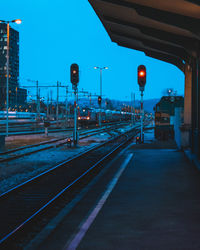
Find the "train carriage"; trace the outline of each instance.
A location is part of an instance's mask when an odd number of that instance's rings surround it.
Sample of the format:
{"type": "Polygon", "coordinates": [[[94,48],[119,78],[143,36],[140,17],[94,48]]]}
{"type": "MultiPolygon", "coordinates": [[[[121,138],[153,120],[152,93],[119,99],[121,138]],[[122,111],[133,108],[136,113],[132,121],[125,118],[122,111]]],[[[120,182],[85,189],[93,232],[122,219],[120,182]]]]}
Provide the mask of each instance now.
{"type": "Polygon", "coordinates": [[[184,103],[184,98],[181,96],[163,96],[160,100],[156,105],[154,109],[155,111],[155,138],[159,140],[163,140],[174,139],[174,128],[173,119],[176,107],[183,107],[184,103]]]}
{"type": "MultiPolygon", "coordinates": [[[[87,126],[93,124],[98,124],[99,122],[99,115],[100,109],[94,109],[85,107],[83,108],[79,108],[78,115],[78,121],[80,126],[87,126]]],[[[131,113],[118,111],[114,110],[106,110],[102,109],[101,112],[101,119],[102,123],[114,122],[121,121],[126,121],[131,119],[131,113]]]]}

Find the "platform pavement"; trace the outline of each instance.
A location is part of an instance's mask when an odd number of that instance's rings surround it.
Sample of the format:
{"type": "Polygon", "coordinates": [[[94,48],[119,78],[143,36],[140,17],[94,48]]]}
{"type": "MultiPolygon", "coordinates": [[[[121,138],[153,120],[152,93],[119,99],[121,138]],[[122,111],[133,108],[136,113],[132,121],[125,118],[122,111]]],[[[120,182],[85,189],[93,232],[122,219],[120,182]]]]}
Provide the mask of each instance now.
{"type": "MultiPolygon", "coordinates": [[[[183,152],[178,151],[174,144],[165,143],[165,147],[151,140],[151,134],[146,137],[146,144],[132,146],[126,151],[127,157],[132,156],[113,190],[105,202],[88,230],[86,229],[87,223],[83,225],[82,231],[86,233],[77,248],[79,250],[157,250],[185,249],[189,250],[196,249],[200,249],[200,175],[198,170],[188,161],[183,152]]],[[[76,236],[81,233],[81,229],[76,236]]],[[[67,247],[64,249],[71,249],[67,247]]]]}

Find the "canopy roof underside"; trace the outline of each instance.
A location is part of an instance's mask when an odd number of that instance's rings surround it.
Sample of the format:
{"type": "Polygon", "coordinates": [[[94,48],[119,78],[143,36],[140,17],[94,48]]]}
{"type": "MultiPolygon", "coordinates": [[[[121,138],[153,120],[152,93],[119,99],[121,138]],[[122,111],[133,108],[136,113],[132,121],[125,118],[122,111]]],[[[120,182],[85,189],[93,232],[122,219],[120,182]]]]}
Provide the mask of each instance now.
{"type": "Polygon", "coordinates": [[[185,63],[191,64],[191,58],[196,58],[199,56],[200,34],[200,0],[169,0],[165,1],[161,0],[89,0],[90,3],[103,24],[111,39],[114,42],[121,46],[142,51],[148,56],[176,65],[180,69],[184,71],[185,67],[185,63]]]}

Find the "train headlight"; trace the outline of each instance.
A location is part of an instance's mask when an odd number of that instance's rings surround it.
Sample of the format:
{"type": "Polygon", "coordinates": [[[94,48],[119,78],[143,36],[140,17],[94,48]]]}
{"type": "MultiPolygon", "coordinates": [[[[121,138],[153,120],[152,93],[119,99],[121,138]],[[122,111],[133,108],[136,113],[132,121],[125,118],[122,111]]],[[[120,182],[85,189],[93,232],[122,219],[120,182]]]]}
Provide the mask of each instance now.
{"type": "Polygon", "coordinates": [[[82,118],[78,117],[78,121],[79,120],[82,118]]]}
{"type": "Polygon", "coordinates": [[[91,118],[88,116],[87,119],[88,120],[91,118]]]}

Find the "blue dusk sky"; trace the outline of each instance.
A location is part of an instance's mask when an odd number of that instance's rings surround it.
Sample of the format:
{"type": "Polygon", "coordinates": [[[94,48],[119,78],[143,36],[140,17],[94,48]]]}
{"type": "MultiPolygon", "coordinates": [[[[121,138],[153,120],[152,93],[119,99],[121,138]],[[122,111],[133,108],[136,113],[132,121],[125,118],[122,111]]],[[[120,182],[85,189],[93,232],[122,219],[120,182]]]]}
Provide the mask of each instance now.
{"type": "MultiPolygon", "coordinates": [[[[137,81],[137,69],[138,65],[143,64],[147,66],[147,81],[144,99],[159,98],[163,95],[163,90],[169,88],[176,90],[179,95],[183,95],[184,89],[184,75],[179,69],[172,65],[146,56],[141,52],[121,47],[111,41],[106,31],[87,0],[14,0],[5,1],[1,0],[1,12],[0,19],[5,20],[12,20],[18,18],[22,19],[22,25],[12,24],[12,27],[19,31],[20,35],[20,85],[35,85],[26,79],[38,80],[41,86],[55,85],[58,80],[64,85],[69,85],[69,90],[71,90],[70,75],[70,66],[73,62],[79,64],[80,70],[80,76],[79,89],[83,89],[93,93],[99,94],[99,70],[94,70],[94,66],[106,66],[110,68],[103,71],[103,94],[109,99],[130,100],[131,92],[136,93],[136,99],[139,99],[139,93],[137,81]]],[[[46,97],[51,88],[41,87],[41,96],[46,97]]],[[[63,87],[60,95],[64,99],[65,92],[63,87]]],[[[35,92],[35,88],[29,88],[30,94],[35,92]]],[[[56,94],[56,88],[52,88],[55,98],[56,94]]]]}

